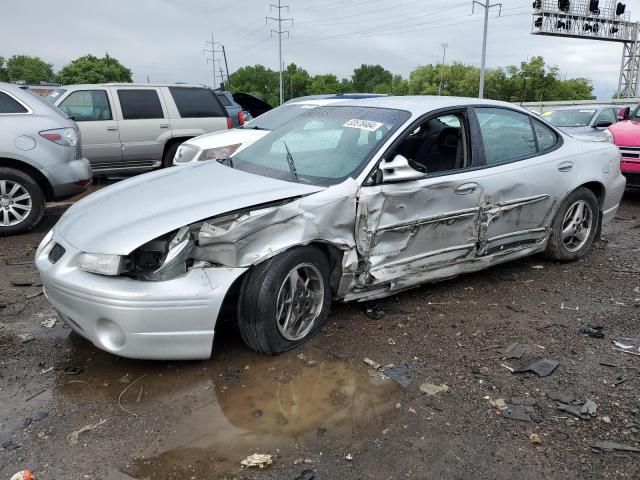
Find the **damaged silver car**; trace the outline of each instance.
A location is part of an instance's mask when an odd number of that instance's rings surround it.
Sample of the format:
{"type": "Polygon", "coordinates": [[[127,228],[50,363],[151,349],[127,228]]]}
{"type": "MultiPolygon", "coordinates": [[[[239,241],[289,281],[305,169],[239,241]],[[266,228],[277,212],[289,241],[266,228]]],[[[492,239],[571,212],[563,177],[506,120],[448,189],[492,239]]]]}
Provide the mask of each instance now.
{"type": "Polygon", "coordinates": [[[251,349],[273,355],[294,348],[315,335],[326,320],[332,301],[368,300],[540,252],[559,262],[580,259],[590,248],[602,225],[613,218],[625,188],[618,149],[610,143],[582,141],[568,136],[523,109],[507,103],[448,97],[381,97],[313,108],[226,159],[158,171],[117,183],[78,202],[67,211],[40,245],[35,259],[49,300],[66,324],[100,348],[125,357],[156,359],[197,359],[210,357],[217,320],[223,310],[236,313],[242,337],[251,349]]]}

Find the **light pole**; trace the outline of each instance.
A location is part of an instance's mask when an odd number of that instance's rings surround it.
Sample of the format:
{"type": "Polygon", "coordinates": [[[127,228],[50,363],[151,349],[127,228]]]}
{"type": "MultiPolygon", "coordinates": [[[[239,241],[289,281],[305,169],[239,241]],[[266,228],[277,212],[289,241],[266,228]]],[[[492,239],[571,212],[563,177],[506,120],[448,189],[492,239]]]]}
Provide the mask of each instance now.
{"type": "Polygon", "coordinates": [[[441,46],[443,50],[443,54],[442,65],[440,75],[440,81],[438,91],[438,95],[440,96],[442,91],[443,85],[443,78],[445,62],[446,49],[448,48],[448,44],[446,43],[441,43],[441,46]]]}
{"type": "Polygon", "coordinates": [[[501,14],[502,3],[490,4],[490,0],[486,0],[484,4],[476,0],[473,0],[472,5],[472,15],[474,12],[476,4],[483,8],[484,8],[484,21],[483,40],[479,87],[479,98],[484,98],[484,83],[485,75],[486,53],[488,23],[489,10],[495,7],[499,7],[499,17],[501,14]]]}

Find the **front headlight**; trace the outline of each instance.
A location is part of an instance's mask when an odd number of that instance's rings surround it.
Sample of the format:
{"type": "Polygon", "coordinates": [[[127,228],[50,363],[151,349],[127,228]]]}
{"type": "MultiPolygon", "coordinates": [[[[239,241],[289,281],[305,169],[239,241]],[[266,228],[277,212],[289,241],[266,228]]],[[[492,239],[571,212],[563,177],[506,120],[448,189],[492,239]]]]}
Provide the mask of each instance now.
{"type": "Polygon", "coordinates": [[[119,255],[100,254],[82,253],[79,258],[79,268],[87,272],[113,276],[119,275],[122,271],[123,257],[119,255]]]}
{"type": "Polygon", "coordinates": [[[206,160],[224,160],[229,158],[242,144],[236,144],[213,148],[204,150],[198,159],[199,161],[206,160]]]}
{"type": "Polygon", "coordinates": [[[615,140],[613,135],[608,128],[603,131],[604,133],[605,140],[611,143],[615,144],[615,140]]]}
{"type": "Polygon", "coordinates": [[[196,156],[200,153],[201,149],[196,146],[188,144],[182,144],[177,150],[173,160],[174,164],[184,164],[189,163],[194,160],[196,156]]]}
{"type": "Polygon", "coordinates": [[[43,250],[48,247],[52,240],[53,239],[54,231],[52,228],[45,236],[42,240],[37,248],[36,253],[36,257],[38,257],[43,250]]]}

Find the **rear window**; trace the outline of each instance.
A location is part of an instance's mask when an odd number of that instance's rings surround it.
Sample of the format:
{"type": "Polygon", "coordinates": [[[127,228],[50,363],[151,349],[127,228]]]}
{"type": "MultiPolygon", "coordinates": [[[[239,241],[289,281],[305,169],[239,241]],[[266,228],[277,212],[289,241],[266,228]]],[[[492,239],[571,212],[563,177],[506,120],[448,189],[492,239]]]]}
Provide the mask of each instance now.
{"type": "Polygon", "coordinates": [[[215,117],[225,117],[226,114],[212,92],[204,88],[190,87],[169,87],[170,92],[174,100],[181,118],[215,117]]]}
{"type": "Polygon", "coordinates": [[[44,99],[48,104],[54,105],[55,103],[61,95],[67,91],[66,89],[58,88],[57,88],[47,95],[44,99]]]}
{"type": "Polygon", "coordinates": [[[8,114],[23,113],[27,113],[28,111],[25,107],[13,98],[5,93],[0,91],[0,114],[8,114]]]}
{"type": "Polygon", "coordinates": [[[227,96],[221,93],[220,93],[216,95],[220,100],[224,106],[230,106],[232,105],[227,96]]]}
{"type": "Polygon", "coordinates": [[[156,90],[150,89],[118,89],[118,96],[122,112],[123,119],[149,119],[164,118],[162,107],[156,90]]]}

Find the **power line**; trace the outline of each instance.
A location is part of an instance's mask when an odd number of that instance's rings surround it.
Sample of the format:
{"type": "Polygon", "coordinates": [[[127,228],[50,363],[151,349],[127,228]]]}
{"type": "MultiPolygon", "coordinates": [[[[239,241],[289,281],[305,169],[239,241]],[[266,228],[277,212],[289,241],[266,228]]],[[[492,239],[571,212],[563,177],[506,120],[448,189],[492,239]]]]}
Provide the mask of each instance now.
{"type": "Polygon", "coordinates": [[[277,9],[278,13],[277,18],[271,17],[266,17],[266,21],[267,25],[270,20],[278,23],[278,30],[271,30],[272,35],[274,33],[278,34],[279,46],[279,90],[280,104],[284,103],[283,76],[282,53],[282,37],[285,33],[289,38],[289,31],[283,31],[282,26],[283,22],[291,22],[293,25],[293,18],[282,18],[282,9],[287,9],[287,13],[289,10],[289,5],[281,5],[281,0],[278,0],[278,5],[271,4],[269,9],[277,9]]]}

